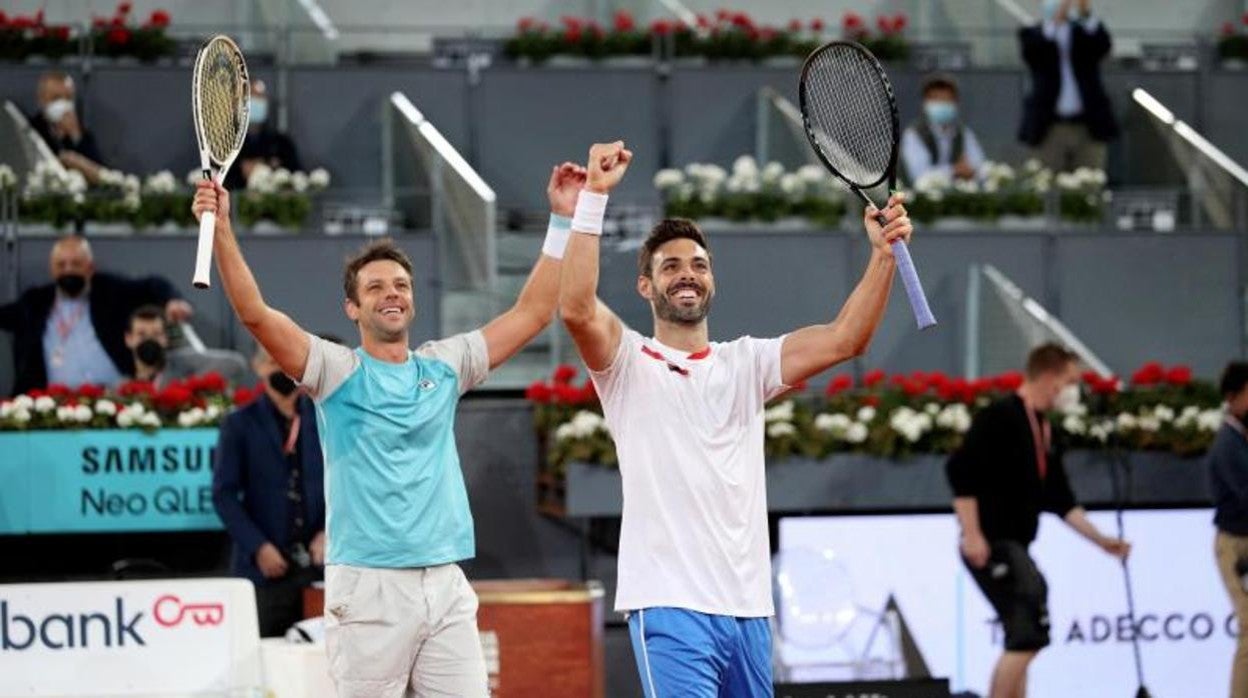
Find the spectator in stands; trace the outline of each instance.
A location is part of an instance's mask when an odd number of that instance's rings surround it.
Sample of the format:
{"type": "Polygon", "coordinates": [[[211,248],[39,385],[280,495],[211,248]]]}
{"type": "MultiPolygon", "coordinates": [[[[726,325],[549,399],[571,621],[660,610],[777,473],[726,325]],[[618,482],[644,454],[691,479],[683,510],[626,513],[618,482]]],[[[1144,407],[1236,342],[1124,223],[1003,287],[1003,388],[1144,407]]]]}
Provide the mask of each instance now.
{"type": "MultiPolygon", "coordinates": [[[[1225,421],[1216,436],[1207,456],[1211,473],[1211,486],[1215,510],[1214,523],[1216,528],[1215,553],[1219,571],[1233,606],[1240,628],[1248,628],[1248,590],[1244,582],[1248,567],[1248,433],[1244,424],[1248,419],[1248,363],[1236,361],[1229,364],[1223,372],[1220,387],[1227,406],[1225,421]]],[[[1240,631],[1232,664],[1230,697],[1235,698],[1248,698],[1248,632],[1240,631]]]]}
{"type": "Polygon", "coordinates": [[[1127,542],[1101,534],[1078,504],[1070,487],[1059,450],[1054,447],[1046,412],[1078,403],[1079,372],[1075,354],[1056,344],[1043,344],[1032,351],[1027,359],[1026,378],[1017,392],[977,412],[962,445],[947,461],[947,475],[954,494],[954,508],[961,528],[960,553],[969,572],[997,614],[1004,632],[1004,653],[996,664],[991,681],[990,698],[1008,698],[1025,695],[1029,664],[1050,641],[1046,581],[1027,550],[1036,537],[1041,512],[1056,513],[1071,528],[1109,554],[1124,560],[1131,550],[1127,542]]]}
{"type": "Polygon", "coordinates": [[[160,387],[169,381],[212,372],[218,373],[230,384],[239,385],[247,379],[246,361],[236,352],[213,349],[200,351],[187,347],[171,350],[164,310],[157,305],[144,305],[135,310],[130,317],[124,340],[133,355],[134,371],[130,379],[151,382],[160,387]]]}
{"type": "Polygon", "coordinates": [[[1100,65],[1111,49],[1111,38],[1103,23],[1091,12],[1089,0],[1044,0],[1042,22],[1019,31],[1022,56],[1030,71],[1031,92],[1025,97],[1019,139],[1033,148],[1035,157],[1055,171],[1068,171],[1081,167],[1105,170],[1106,143],[1118,136],[1119,128],[1101,78],[1100,65]]]}
{"type": "Polygon", "coordinates": [[[48,71],[39,78],[37,89],[38,112],[31,117],[30,123],[65,167],[81,172],[89,182],[97,181],[103,162],[93,134],[84,127],[76,111],[74,81],[68,74],[60,71],[48,71]]]}
{"type": "Polygon", "coordinates": [[[260,163],[275,169],[284,168],[293,172],[302,169],[296,147],[287,134],[279,132],[265,83],[255,79],[251,84],[250,115],[249,128],[235,166],[229,171],[225,185],[227,189],[244,188],[253,168],[260,163]]]}
{"type": "Polygon", "coordinates": [[[231,573],[250,579],[256,587],[261,636],[279,636],[302,618],[302,589],[322,576],[325,557],[323,463],[313,403],[261,347],[253,358],[253,370],[263,379],[264,391],[254,402],[228,415],[221,426],[213,470],[213,503],[233,542],[231,573]]]}
{"type": "Polygon", "coordinates": [[[926,79],[922,87],[923,112],[904,132],[901,145],[906,177],[912,184],[929,172],[940,172],[952,179],[972,180],[976,178],[985,161],[984,153],[974,133],[959,118],[959,93],[957,84],[950,75],[933,75],[926,79]]]}
{"type": "Polygon", "coordinates": [[[158,304],[171,322],[182,322],[194,313],[168,281],[156,276],[139,279],[127,279],[117,275],[96,271],[90,243],[81,236],[71,235],[62,238],[53,245],[50,257],[50,272],[53,282],[26,290],[17,301],[0,307],[0,329],[14,333],[15,392],[20,393],[54,383],[76,386],[84,384],[113,385],[124,375],[132,375],[135,369],[132,355],[125,342],[125,335],[133,311],[141,305],[158,304]]]}

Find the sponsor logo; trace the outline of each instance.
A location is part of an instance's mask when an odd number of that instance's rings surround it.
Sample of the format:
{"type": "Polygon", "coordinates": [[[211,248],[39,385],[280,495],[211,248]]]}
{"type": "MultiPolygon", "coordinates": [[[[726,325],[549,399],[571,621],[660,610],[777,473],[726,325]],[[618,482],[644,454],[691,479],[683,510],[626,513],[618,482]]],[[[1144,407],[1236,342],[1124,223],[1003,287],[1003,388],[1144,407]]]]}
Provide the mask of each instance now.
{"type": "MultiPolygon", "coordinates": [[[[13,607],[8,600],[0,599],[0,651],[10,652],[37,649],[60,650],[147,646],[144,619],[149,613],[129,610],[125,598],[116,596],[111,608],[46,613],[41,616],[21,612],[13,607]]],[[[225,618],[225,605],[219,602],[186,602],[176,595],[164,594],[155,599],[150,614],[158,627],[173,628],[188,625],[195,627],[220,626],[225,618]]]]}

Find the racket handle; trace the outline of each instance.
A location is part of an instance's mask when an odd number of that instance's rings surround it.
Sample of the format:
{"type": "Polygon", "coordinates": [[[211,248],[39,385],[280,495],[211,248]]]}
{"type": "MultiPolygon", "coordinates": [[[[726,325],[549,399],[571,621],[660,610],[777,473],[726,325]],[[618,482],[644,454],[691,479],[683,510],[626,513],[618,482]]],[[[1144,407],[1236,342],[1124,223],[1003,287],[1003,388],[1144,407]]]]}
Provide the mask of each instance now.
{"type": "Polygon", "coordinates": [[[205,211],[201,216],[197,247],[193,284],[196,288],[205,289],[210,288],[210,273],[215,225],[215,212],[205,211]]]}
{"type": "Polygon", "coordinates": [[[908,298],[911,305],[919,330],[927,329],[937,324],[931,311],[920,280],[907,247],[903,241],[897,240],[892,243],[892,251],[908,298]]]}

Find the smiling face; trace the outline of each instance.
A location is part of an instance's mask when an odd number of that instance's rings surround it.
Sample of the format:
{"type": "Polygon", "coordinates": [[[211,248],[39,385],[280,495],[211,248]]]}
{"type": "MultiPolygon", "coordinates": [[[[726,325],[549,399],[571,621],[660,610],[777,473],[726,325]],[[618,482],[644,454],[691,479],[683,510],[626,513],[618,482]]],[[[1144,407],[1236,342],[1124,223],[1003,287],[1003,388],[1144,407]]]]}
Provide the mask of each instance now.
{"type": "Polygon", "coordinates": [[[384,342],[405,342],[408,329],[414,317],[414,300],[411,274],[397,262],[387,259],[378,259],[364,264],[356,273],[355,297],[346,299],[347,316],[358,325],[362,334],[384,342]]]}
{"type": "Polygon", "coordinates": [[[678,237],[660,245],[651,256],[651,272],[649,276],[643,275],[638,278],[638,292],[651,302],[654,314],[659,320],[682,325],[695,325],[705,321],[709,311],[715,288],[710,256],[706,249],[692,239],[678,237]]]}

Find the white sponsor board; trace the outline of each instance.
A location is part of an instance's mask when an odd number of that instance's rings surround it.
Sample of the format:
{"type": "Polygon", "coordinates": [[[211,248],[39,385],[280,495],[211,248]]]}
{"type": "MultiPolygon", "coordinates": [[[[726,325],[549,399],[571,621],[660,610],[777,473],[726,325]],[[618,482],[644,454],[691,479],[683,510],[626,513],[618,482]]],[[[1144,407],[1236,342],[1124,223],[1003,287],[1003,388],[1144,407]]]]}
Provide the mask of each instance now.
{"type": "Polygon", "coordinates": [[[260,686],[260,660],[254,591],[250,581],[235,579],[196,579],[112,582],[0,585],[0,696],[66,697],[70,696],[115,697],[128,696],[255,695],[260,686]]]}
{"type": "MultiPolygon", "coordinates": [[[[1003,647],[993,612],[962,565],[957,553],[957,523],[951,515],[791,518],[780,521],[780,549],[830,550],[849,573],[856,604],[881,611],[889,595],[895,596],[903,616],[933,674],[951,678],[951,688],[985,694],[992,668],[1003,647]]],[[[1214,561],[1211,510],[1176,511],[1132,511],[1124,514],[1126,536],[1135,545],[1131,561],[1137,624],[1147,686],[1154,696],[1178,698],[1226,695],[1237,627],[1214,561]]],[[[1064,698],[1068,696],[1128,696],[1134,693],[1136,682],[1123,573],[1118,563],[1047,514],[1031,554],[1048,580],[1052,643],[1032,665],[1028,694],[1033,698],[1064,698]]],[[[1111,512],[1093,512],[1090,517],[1104,533],[1116,531],[1111,512]]]]}

